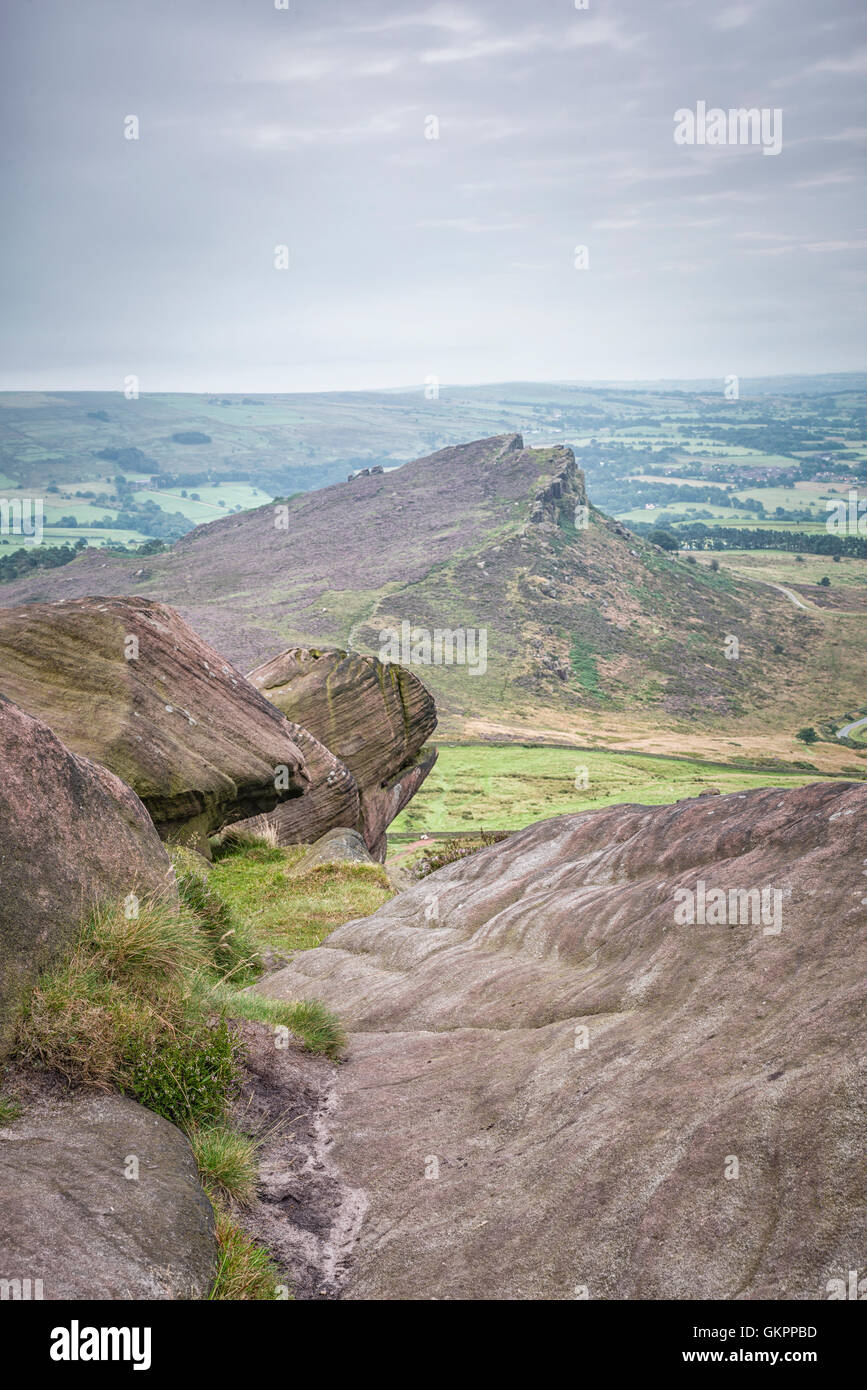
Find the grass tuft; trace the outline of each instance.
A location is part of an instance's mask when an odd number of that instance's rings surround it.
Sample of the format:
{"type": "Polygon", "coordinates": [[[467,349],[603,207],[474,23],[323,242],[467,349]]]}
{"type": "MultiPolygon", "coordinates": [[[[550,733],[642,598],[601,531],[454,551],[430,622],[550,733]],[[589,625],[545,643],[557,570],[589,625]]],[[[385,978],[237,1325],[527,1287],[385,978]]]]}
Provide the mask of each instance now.
{"type": "Polygon", "coordinates": [[[258,1174],[256,1156],[256,1145],[253,1140],[224,1124],[209,1126],[194,1125],[187,1132],[204,1186],[215,1201],[222,1198],[240,1206],[250,1205],[255,1194],[258,1174]]]}
{"type": "Polygon", "coordinates": [[[209,1297],[211,1301],[268,1301],[278,1297],[278,1290],[285,1282],[266,1250],[251,1240],[219,1202],[215,1206],[216,1231],[219,1250],[217,1271],[209,1297]]]}
{"type": "Polygon", "coordinates": [[[236,990],[222,983],[210,984],[204,980],[198,980],[193,988],[206,991],[207,1006],[228,1020],[247,1020],[275,1026],[282,1026],[302,1040],[307,1050],[336,1060],[343,1052],[346,1042],[345,1035],[337,1017],[318,1000],[286,1001],[275,999],[253,992],[236,990]]]}
{"type": "Polygon", "coordinates": [[[21,1112],[21,1107],[19,1103],[11,1098],[0,1095],[0,1127],[12,1124],[19,1116],[21,1112]]]}

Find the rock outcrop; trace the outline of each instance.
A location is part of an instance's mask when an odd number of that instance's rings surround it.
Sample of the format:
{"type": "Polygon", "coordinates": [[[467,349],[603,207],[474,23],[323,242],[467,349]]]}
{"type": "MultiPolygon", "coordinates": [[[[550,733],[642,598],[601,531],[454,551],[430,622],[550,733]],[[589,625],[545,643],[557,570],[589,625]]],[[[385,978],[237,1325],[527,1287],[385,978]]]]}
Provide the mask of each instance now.
{"type": "Polygon", "coordinates": [[[375,863],[367,848],[363,838],[357,831],[351,829],[335,828],[322,836],[313,844],[304,856],[293,868],[293,873],[303,874],[314,868],[324,865],[339,863],[375,863]]]}
{"type": "Polygon", "coordinates": [[[175,1126],[131,1100],[115,1095],[53,1092],[33,1077],[18,1120],[0,1131],[0,1279],[30,1282],[25,1296],[56,1300],[153,1300],[206,1298],[215,1273],[217,1251],[212,1208],[202,1189],[189,1142],[175,1126]]]}
{"type": "Polygon", "coordinates": [[[151,820],[137,796],[119,778],[99,764],[73,753],[42,723],[0,695],[0,1054],[9,1040],[19,1000],[42,968],[73,938],[87,913],[98,903],[123,901],[130,895],[177,894],[171,864],[151,820]]]}
{"type": "Polygon", "coordinates": [[[75,752],[98,761],[124,779],[140,797],[163,837],[203,844],[208,834],[233,821],[270,810],[283,799],[301,796],[310,780],[285,718],[171,609],[139,598],[86,598],[0,610],[0,690],[43,721],[75,752]]]}
{"type": "Polygon", "coordinates": [[[370,1202],[343,1296],[370,1299],[818,1299],[862,1259],[867,1243],[864,1185],[867,935],[867,786],[830,781],[787,791],[768,789],[656,807],[622,806],[540,823],[432,875],[364,920],[348,923],[258,987],[273,997],[317,997],[337,1009],[352,1033],[331,1116],[334,1160],[370,1202]]]}
{"type": "Polygon", "coordinates": [[[387,826],[409,801],[434,764],[437,750],[423,747],[436,726],[436,705],[424,683],[404,667],[343,650],[294,647],[252,671],[248,679],[294,723],[302,726],[324,746],[346,772],[339,777],[334,768],[308,756],[313,782],[304,803],[296,808],[287,802],[272,814],[282,844],[317,838],[309,832],[311,805],[324,808],[316,823],[330,815],[330,827],[348,826],[359,829],[372,855],[382,861],[385,856],[387,826]],[[358,802],[354,815],[348,815],[354,783],[358,802]],[[335,804],[342,795],[345,804],[335,804]]]}

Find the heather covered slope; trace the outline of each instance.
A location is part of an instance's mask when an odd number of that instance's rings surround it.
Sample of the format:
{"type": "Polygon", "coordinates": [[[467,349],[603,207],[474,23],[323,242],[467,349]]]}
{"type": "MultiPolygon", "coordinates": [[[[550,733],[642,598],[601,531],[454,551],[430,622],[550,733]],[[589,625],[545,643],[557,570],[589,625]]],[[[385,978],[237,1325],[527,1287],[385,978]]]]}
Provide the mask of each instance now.
{"type": "MultiPolygon", "coordinates": [[[[661,731],[673,731],[678,752],[714,730],[735,742],[725,755],[766,751],[795,758],[794,730],[863,700],[863,650],[852,629],[816,613],[798,610],[784,594],[664,553],[591,509],[587,528],[575,527],[576,508],[587,504],[583,475],[566,448],[526,449],[519,435],[505,435],[441,451],[389,473],[364,476],[196,529],[166,554],[139,560],[92,553],[61,569],[34,574],[3,588],[6,603],[128,590],[175,604],[197,630],[244,670],[296,643],[336,645],[377,654],[381,631],[408,623],[425,628],[484,629],[487,633],[487,670],[455,665],[424,667],[421,673],[437,699],[441,735],[548,737],[575,732],[638,748],[661,731]]],[[[852,755],[823,745],[818,765],[837,766],[852,755]]]]}
{"type": "Polygon", "coordinates": [[[864,1200],[867,787],[821,782],[789,792],[771,789],[651,808],[627,805],[540,823],[432,875],[364,919],[350,922],[257,987],[275,998],[318,997],[339,1011],[352,1035],[331,1114],[333,1160],[364,1194],[368,1205],[343,1296],[358,1299],[825,1299],[830,1281],[863,1264],[867,1225],[864,1200]],[[725,921],[697,911],[702,886],[726,894],[725,921]],[[764,917],[749,900],[729,898],[735,889],[766,892],[764,917]],[[696,906],[694,925],[684,910],[684,893],[696,906]]]}

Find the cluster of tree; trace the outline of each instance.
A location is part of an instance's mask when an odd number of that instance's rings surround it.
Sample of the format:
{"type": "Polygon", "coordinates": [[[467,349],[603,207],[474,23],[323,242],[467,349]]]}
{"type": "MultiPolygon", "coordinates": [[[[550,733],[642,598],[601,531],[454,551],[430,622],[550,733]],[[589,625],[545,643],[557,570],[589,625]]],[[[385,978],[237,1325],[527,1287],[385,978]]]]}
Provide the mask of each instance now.
{"type": "MultiPolygon", "coordinates": [[[[716,550],[738,549],[751,550],[774,549],[797,553],[814,554],[835,557],[867,558],[867,539],[829,534],[730,527],[726,526],[710,527],[699,521],[678,525],[677,538],[682,546],[693,549],[716,550]]],[[[659,526],[640,522],[631,524],[630,528],[635,534],[646,537],[659,526]]]]}
{"type": "Polygon", "coordinates": [[[158,466],[148,459],[144,452],[136,447],[107,447],[96,452],[95,457],[108,461],[118,463],[121,467],[137,472],[158,471],[158,466]]]}
{"type": "Polygon", "coordinates": [[[203,486],[217,486],[222,482],[255,482],[251,471],[235,469],[218,475],[210,471],[182,472],[162,472],[150,478],[150,486],[155,489],[166,489],[173,490],[203,486]]]}
{"type": "MultiPolygon", "coordinates": [[[[39,568],[53,568],[62,566],[77,558],[87,547],[87,541],[79,538],[73,546],[66,544],[59,546],[39,546],[18,549],[7,555],[0,556],[0,583],[9,582],[39,568]]],[[[151,539],[137,546],[126,546],[122,544],[111,544],[103,547],[115,553],[144,556],[160,553],[169,547],[160,539],[151,539]]]]}
{"type": "Polygon", "coordinates": [[[134,505],[132,509],[121,509],[115,518],[104,516],[99,525],[106,529],[131,530],[138,531],[148,536],[169,541],[177,540],[194,528],[195,523],[178,511],[169,513],[149,498],[143,503],[134,505]]]}
{"type": "Polygon", "coordinates": [[[9,582],[37,568],[52,568],[61,566],[73,560],[86,546],[86,541],[78,540],[73,547],[67,544],[58,547],[40,546],[18,549],[7,555],[0,556],[0,583],[9,582]]]}

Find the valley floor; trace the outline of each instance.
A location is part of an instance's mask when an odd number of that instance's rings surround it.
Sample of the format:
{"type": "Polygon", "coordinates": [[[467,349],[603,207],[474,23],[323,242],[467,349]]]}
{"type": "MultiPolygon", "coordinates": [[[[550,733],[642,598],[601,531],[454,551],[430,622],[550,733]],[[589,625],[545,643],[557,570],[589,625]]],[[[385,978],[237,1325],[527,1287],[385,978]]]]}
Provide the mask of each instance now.
{"type": "MultiPolygon", "coordinates": [[[[413,833],[515,830],[551,817],[627,802],[651,805],[667,804],[714,790],[725,793],[767,786],[793,787],[821,779],[814,753],[831,745],[801,746],[802,767],[731,765],[737,749],[726,748],[726,764],[685,756],[661,756],[662,747],[623,753],[562,742],[555,746],[497,743],[440,745],[438,762],[409,805],[392,824],[391,837],[413,833]]],[[[852,777],[865,776],[867,764],[859,768],[860,752],[842,747],[843,763],[852,768],[852,777]]]]}

